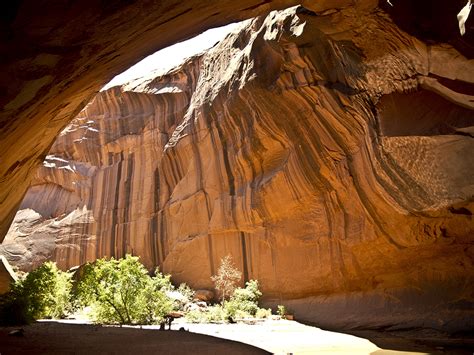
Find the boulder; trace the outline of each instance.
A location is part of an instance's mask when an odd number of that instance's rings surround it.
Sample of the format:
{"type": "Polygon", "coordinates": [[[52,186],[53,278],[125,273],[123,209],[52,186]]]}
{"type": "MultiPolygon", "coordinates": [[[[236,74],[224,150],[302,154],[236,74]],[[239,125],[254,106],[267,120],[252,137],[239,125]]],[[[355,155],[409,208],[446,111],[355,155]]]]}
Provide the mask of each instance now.
{"type": "Polygon", "coordinates": [[[200,289],[201,290],[196,290],[194,295],[194,299],[199,300],[205,302],[209,302],[213,300],[214,298],[214,292],[210,290],[200,289]]]}

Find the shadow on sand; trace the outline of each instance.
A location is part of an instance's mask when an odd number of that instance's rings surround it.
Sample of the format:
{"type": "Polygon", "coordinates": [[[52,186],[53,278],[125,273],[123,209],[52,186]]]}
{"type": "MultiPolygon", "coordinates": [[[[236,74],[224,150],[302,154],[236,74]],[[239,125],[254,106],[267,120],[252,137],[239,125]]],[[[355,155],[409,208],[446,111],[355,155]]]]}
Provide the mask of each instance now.
{"type": "Polygon", "coordinates": [[[144,329],[112,327],[95,325],[85,325],[67,324],[55,322],[38,322],[21,328],[25,330],[22,336],[8,336],[9,332],[19,327],[0,327],[0,351],[1,355],[16,354],[132,354],[227,354],[270,354],[263,350],[246,344],[205,335],[192,333],[184,331],[164,331],[144,329]]]}

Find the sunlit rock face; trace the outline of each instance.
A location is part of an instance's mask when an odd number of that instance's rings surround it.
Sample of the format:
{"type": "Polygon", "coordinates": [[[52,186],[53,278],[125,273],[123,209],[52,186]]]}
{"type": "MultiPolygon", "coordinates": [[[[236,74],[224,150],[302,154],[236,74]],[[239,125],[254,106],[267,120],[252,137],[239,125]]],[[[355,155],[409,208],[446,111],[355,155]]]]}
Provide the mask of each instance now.
{"type": "MultiPolygon", "coordinates": [[[[140,60],[160,49],[198,34],[207,29],[265,14],[275,9],[281,9],[300,3],[295,0],[176,0],[156,1],[144,0],[122,1],[73,0],[53,2],[46,0],[5,1],[0,18],[0,223],[0,243],[4,237],[24,196],[36,169],[41,164],[59,133],[82,109],[108,81],[140,60]]],[[[347,1],[337,1],[333,6],[347,5],[347,1]]],[[[375,0],[354,0],[353,5],[375,0]]]]}
{"type": "Polygon", "coordinates": [[[4,256],[0,256],[0,295],[7,293],[11,288],[12,283],[14,283],[17,279],[17,277],[15,273],[4,256]]]}
{"type": "Polygon", "coordinates": [[[184,281],[196,288],[212,288],[211,279],[224,255],[232,254],[245,279],[259,279],[268,303],[286,303],[298,318],[325,326],[347,327],[416,326],[454,331],[473,328],[474,190],[474,64],[449,45],[425,43],[401,31],[383,11],[351,8],[318,12],[294,8],[251,21],[203,55],[191,59],[165,76],[140,80],[100,93],[60,135],[39,171],[1,248],[2,253],[19,268],[28,269],[49,258],[66,268],[106,255],[137,254],[149,269],[157,265],[179,283],[184,281]]]}

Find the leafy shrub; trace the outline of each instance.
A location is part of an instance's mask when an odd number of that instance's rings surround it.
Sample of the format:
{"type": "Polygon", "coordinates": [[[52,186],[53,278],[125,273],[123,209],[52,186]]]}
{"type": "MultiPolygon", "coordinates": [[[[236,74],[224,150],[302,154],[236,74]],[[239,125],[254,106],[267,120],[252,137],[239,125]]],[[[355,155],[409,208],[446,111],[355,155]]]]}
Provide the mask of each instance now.
{"type": "Polygon", "coordinates": [[[269,309],[259,308],[256,313],[255,317],[261,319],[270,318],[272,314],[272,313],[271,309],[269,309]]]}
{"type": "Polygon", "coordinates": [[[188,322],[195,323],[206,323],[208,319],[207,314],[207,312],[199,310],[192,310],[188,312],[187,312],[185,316],[185,317],[188,322]]]}
{"type": "Polygon", "coordinates": [[[230,317],[235,318],[245,318],[249,316],[255,316],[259,309],[258,304],[259,299],[262,294],[259,289],[257,280],[251,280],[246,283],[246,288],[237,288],[234,292],[229,301],[225,303],[225,307],[226,311],[230,317]]]}
{"type": "MultiPolygon", "coordinates": [[[[162,274],[159,269],[158,266],[155,270],[154,274],[153,281],[155,288],[164,292],[169,291],[173,291],[174,287],[171,282],[171,275],[167,274],[167,275],[162,274]]],[[[129,255],[125,256],[128,257],[132,257],[129,255]]],[[[142,264],[143,270],[144,268],[142,264]]]]}
{"type": "Polygon", "coordinates": [[[207,318],[207,322],[212,323],[219,323],[226,322],[228,318],[228,315],[224,307],[220,305],[215,305],[207,308],[206,314],[207,318]]]}
{"type": "Polygon", "coordinates": [[[258,281],[252,280],[247,282],[245,288],[239,288],[235,289],[230,299],[222,305],[217,305],[209,307],[205,310],[194,310],[189,312],[186,316],[187,320],[194,323],[213,322],[226,322],[231,319],[248,318],[252,317],[265,318],[271,316],[271,310],[260,309],[258,306],[258,301],[262,294],[259,289],[258,281]]]}
{"type": "Polygon", "coordinates": [[[262,295],[261,291],[259,289],[258,281],[256,280],[251,280],[246,283],[246,287],[244,288],[236,288],[231,298],[232,300],[236,300],[238,302],[246,302],[244,301],[252,302],[256,304],[257,304],[259,299],[262,295]]]}
{"type": "Polygon", "coordinates": [[[181,283],[177,290],[180,293],[190,302],[193,300],[195,293],[195,292],[190,286],[185,283],[181,283]]]}
{"type": "Polygon", "coordinates": [[[144,266],[139,262],[139,258],[128,255],[122,259],[99,259],[85,267],[83,276],[78,286],[78,291],[82,306],[91,305],[93,309],[93,316],[95,321],[100,323],[123,324],[158,324],[163,322],[165,317],[173,308],[173,302],[166,296],[165,291],[172,288],[169,275],[163,276],[157,268],[157,274],[151,278],[144,266]]]}
{"type": "Polygon", "coordinates": [[[148,283],[141,296],[137,298],[138,309],[141,305],[145,305],[144,312],[137,312],[140,316],[136,318],[136,323],[143,324],[160,324],[164,323],[166,315],[174,309],[174,301],[168,297],[164,291],[159,288],[160,284],[155,282],[156,278],[151,278],[151,282],[148,283]]]}
{"type": "Polygon", "coordinates": [[[219,305],[215,305],[203,310],[192,310],[188,312],[185,316],[186,320],[192,323],[222,323],[228,321],[228,314],[223,306],[219,305]]]}
{"type": "Polygon", "coordinates": [[[228,315],[232,318],[246,318],[255,315],[259,309],[258,305],[252,302],[248,301],[242,301],[240,302],[236,300],[231,299],[231,300],[225,303],[225,309],[228,315]]]}
{"type": "Polygon", "coordinates": [[[280,317],[284,317],[287,313],[287,310],[285,306],[283,305],[278,305],[277,308],[277,313],[280,317]]]}

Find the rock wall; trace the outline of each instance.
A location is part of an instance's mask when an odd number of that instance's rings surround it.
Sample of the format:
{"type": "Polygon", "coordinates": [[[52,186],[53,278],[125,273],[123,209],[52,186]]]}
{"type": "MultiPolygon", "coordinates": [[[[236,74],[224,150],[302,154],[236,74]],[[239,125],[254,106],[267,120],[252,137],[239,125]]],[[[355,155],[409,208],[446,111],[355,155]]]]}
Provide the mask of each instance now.
{"type": "Polygon", "coordinates": [[[0,256],[0,295],[6,293],[10,290],[11,286],[11,284],[17,280],[17,277],[14,271],[11,267],[7,260],[4,256],[0,256]]]}
{"type": "MultiPolygon", "coordinates": [[[[267,13],[273,9],[280,9],[297,4],[296,0],[183,0],[155,1],[151,0],[109,1],[83,0],[57,1],[53,3],[48,0],[23,0],[4,3],[0,17],[0,109],[0,243],[4,237],[24,196],[36,169],[41,164],[59,133],[82,109],[106,83],[138,61],[160,49],[198,34],[209,28],[215,27],[267,13]]],[[[365,2],[369,0],[358,0],[356,2],[365,2]]]]}
{"type": "Polygon", "coordinates": [[[272,13],[265,18],[256,18],[202,56],[191,59],[165,76],[138,81],[100,93],[59,136],[27,194],[0,251],[12,262],[26,270],[50,257],[66,268],[106,255],[138,254],[149,268],[157,265],[171,274],[176,282],[186,281],[195,288],[207,288],[222,256],[232,254],[246,279],[259,279],[268,303],[287,303],[299,319],[333,327],[429,327],[452,331],[472,329],[474,235],[474,139],[474,63],[448,44],[427,44],[399,29],[386,13],[372,6],[371,10],[353,7],[315,12],[301,8],[272,13]]]}

